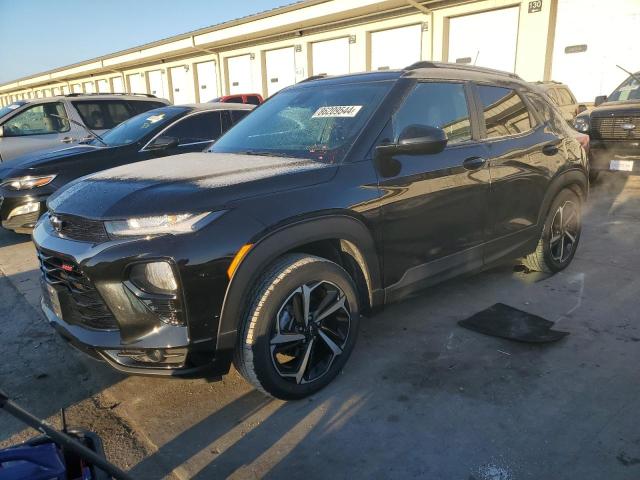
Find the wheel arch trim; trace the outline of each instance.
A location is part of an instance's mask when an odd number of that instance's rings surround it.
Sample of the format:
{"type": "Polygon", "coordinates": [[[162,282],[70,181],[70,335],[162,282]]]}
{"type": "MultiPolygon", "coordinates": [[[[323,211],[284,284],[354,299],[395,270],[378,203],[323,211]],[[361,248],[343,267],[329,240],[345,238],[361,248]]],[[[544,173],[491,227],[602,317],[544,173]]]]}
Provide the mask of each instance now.
{"type": "Polygon", "coordinates": [[[589,192],[589,184],[587,175],[584,171],[577,169],[571,169],[563,172],[554,177],[550,183],[542,203],[538,216],[538,224],[540,228],[543,228],[546,216],[551,204],[560,191],[561,191],[565,188],[575,185],[579,187],[583,196],[583,200],[587,199],[589,192]]]}
{"type": "Polygon", "coordinates": [[[351,255],[360,267],[365,277],[372,307],[382,297],[375,292],[381,292],[381,270],[374,239],[371,231],[362,221],[347,214],[332,214],[288,223],[253,240],[253,245],[236,270],[227,288],[220,315],[218,326],[216,352],[229,351],[235,349],[239,325],[256,277],[275,259],[291,250],[309,243],[327,240],[339,240],[342,252],[351,255]]]}

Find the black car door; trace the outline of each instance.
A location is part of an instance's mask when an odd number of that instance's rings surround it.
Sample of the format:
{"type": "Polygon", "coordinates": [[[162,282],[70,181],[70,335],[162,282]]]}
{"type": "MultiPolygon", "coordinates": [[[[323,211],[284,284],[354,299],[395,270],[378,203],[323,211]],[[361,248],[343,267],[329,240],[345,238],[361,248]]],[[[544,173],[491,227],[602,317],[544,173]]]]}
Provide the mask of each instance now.
{"type": "Polygon", "coordinates": [[[442,128],[447,133],[448,143],[444,151],[434,154],[397,154],[382,160],[376,158],[381,198],[385,285],[389,299],[395,299],[432,280],[439,280],[482,265],[484,234],[487,216],[489,174],[485,159],[486,153],[485,146],[478,140],[469,103],[470,91],[464,82],[417,82],[394,115],[379,143],[396,142],[403,129],[410,125],[424,125],[442,128]]]}
{"type": "Polygon", "coordinates": [[[536,228],[541,207],[550,179],[554,173],[566,160],[562,146],[562,137],[542,124],[538,122],[520,93],[514,89],[501,86],[477,84],[476,89],[479,104],[484,120],[481,124],[490,159],[491,186],[490,190],[487,244],[485,251],[485,263],[489,263],[502,257],[519,256],[539,234],[536,228]]]}

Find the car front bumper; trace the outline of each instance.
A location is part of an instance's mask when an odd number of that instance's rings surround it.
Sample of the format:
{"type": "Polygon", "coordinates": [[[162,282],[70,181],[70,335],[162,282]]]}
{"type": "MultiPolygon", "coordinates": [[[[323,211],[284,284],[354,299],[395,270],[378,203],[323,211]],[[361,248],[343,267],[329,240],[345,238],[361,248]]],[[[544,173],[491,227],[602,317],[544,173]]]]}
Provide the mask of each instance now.
{"type": "Polygon", "coordinates": [[[590,159],[590,169],[594,171],[620,171],[624,173],[632,174],[636,175],[640,174],[640,142],[614,141],[591,140],[589,153],[590,159]]]}
{"type": "Polygon", "coordinates": [[[196,376],[218,377],[227,373],[231,362],[231,351],[216,352],[217,323],[227,283],[224,273],[227,261],[220,263],[219,269],[209,263],[206,279],[199,267],[180,268],[182,239],[163,237],[148,239],[127,239],[96,244],[71,240],[58,236],[50,225],[47,214],[37,225],[33,233],[33,239],[41,261],[43,292],[42,309],[48,321],[64,339],[80,350],[122,372],[133,374],[191,377],[196,376]],[[126,274],[130,264],[155,258],[173,262],[176,267],[182,305],[183,322],[179,325],[166,324],[128,288],[126,274]],[[112,315],[111,324],[103,326],[87,322],[87,308],[112,315]],[[52,263],[55,259],[60,267],[51,275],[52,263]],[[90,296],[84,289],[79,294],[78,289],[88,286],[92,288],[90,296]]]}

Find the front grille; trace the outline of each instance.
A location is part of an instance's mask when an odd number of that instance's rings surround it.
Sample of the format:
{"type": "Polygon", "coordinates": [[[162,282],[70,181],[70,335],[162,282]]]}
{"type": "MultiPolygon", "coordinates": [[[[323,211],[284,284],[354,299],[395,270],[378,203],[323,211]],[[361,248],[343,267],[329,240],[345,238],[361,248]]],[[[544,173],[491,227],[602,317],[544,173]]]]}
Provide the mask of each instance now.
{"type": "Polygon", "coordinates": [[[109,240],[108,234],[102,221],[93,220],[71,215],[50,213],[50,221],[53,227],[60,236],[73,240],[95,243],[102,243],[109,240]]]}
{"type": "Polygon", "coordinates": [[[626,116],[610,117],[591,117],[591,135],[593,139],[628,140],[640,139],[640,116],[636,115],[631,116],[627,115],[626,116]],[[631,124],[636,125],[636,128],[629,130],[621,128],[625,124],[631,124]]]}
{"type": "Polygon", "coordinates": [[[113,330],[118,328],[118,324],[90,280],[82,272],[76,263],[52,254],[37,251],[43,277],[46,282],[59,287],[69,295],[64,296],[71,301],[62,305],[65,316],[64,320],[69,323],[82,325],[90,328],[102,330],[113,330]]]}

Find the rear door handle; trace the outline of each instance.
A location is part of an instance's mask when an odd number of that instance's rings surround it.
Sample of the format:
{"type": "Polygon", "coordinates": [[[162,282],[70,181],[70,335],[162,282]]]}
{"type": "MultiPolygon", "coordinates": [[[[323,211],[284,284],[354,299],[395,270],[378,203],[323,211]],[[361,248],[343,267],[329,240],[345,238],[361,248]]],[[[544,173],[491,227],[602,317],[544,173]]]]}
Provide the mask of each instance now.
{"type": "Polygon", "coordinates": [[[61,141],[63,143],[71,143],[75,141],[76,140],[72,137],[67,136],[67,137],[62,138],[61,141]]]}
{"type": "Polygon", "coordinates": [[[477,156],[473,156],[475,157],[470,157],[464,160],[463,163],[463,167],[468,170],[476,170],[484,166],[485,165],[487,160],[485,158],[477,156]]]}
{"type": "Polygon", "coordinates": [[[559,152],[559,149],[557,144],[548,144],[544,146],[542,150],[543,154],[548,155],[550,156],[555,155],[559,152]]]}

